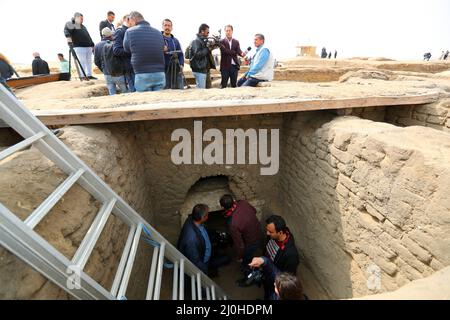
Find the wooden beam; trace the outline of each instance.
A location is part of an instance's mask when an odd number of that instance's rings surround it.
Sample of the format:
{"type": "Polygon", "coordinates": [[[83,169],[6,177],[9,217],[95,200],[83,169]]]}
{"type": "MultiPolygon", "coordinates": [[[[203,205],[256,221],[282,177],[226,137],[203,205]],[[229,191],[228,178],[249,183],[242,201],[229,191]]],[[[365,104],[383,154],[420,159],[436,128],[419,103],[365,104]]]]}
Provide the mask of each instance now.
{"type": "Polygon", "coordinates": [[[308,111],[385,106],[418,105],[430,103],[437,101],[439,97],[439,93],[429,93],[418,95],[388,96],[381,96],[357,98],[331,99],[283,99],[208,101],[190,101],[167,103],[160,103],[137,105],[114,108],[86,109],[42,110],[31,110],[45,125],[60,125],[106,123],[173,119],[188,118],[217,117],[228,116],[262,114],[308,111]]]}

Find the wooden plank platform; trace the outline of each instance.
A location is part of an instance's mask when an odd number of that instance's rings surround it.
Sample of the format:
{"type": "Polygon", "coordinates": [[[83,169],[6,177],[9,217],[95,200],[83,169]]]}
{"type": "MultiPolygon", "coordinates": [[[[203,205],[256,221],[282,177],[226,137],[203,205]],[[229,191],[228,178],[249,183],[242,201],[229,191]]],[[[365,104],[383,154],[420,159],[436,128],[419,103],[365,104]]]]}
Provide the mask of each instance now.
{"type": "Polygon", "coordinates": [[[380,96],[357,98],[313,99],[272,99],[248,100],[188,101],[169,103],[163,103],[145,104],[114,108],[88,109],[42,110],[31,110],[45,125],[61,125],[107,123],[160,120],[187,118],[197,118],[278,113],[324,110],[384,106],[418,105],[430,103],[437,101],[440,93],[432,92],[427,94],[394,96],[380,96]]]}
{"type": "Polygon", "coordinates": [[[59,73],[55,74],[43,75],[30,76],[28,77],[12,78],[8,80],[7,79],[7,84],[12,88],[18,89],[45,83],[51,82],[60,81],[60,77],[61,77],[59,73]]]}

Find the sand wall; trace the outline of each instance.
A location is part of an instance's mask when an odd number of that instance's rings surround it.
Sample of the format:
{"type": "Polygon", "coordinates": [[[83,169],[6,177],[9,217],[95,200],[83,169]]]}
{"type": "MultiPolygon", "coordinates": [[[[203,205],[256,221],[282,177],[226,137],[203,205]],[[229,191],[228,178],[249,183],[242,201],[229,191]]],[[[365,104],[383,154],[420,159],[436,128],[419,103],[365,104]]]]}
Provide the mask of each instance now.
{"type": "Polygon", "coordinates": [[[347,298],[394,290],[409,282],[429,275],[450,264],[450,204],[448,196],[450,176],[450,134],[423,127],[398,128],[391,125],[353,118],[319,119],[312,114],[303,113],[286,118],[284,130],[283,164],[280,180],[280,201],[285,207],[284,211],[292,228],[303,257],[303,262],[300,271],[307,290],[314,297],[347,298]],[[381,272],[381,290],[368,290],[367,282],[373,269],[379,268],[381,272]]]}

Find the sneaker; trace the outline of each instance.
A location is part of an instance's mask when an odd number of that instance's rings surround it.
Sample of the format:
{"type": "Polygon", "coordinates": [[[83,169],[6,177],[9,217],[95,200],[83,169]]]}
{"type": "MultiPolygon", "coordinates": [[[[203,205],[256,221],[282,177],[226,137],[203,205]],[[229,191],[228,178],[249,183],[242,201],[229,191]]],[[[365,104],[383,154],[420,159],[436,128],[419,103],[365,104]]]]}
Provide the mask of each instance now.
{"type": "Polygon", "coordinates": [[[93,80],[98,80],[98,78],[91,76],[89,76],[88,79],[93,80]]]}

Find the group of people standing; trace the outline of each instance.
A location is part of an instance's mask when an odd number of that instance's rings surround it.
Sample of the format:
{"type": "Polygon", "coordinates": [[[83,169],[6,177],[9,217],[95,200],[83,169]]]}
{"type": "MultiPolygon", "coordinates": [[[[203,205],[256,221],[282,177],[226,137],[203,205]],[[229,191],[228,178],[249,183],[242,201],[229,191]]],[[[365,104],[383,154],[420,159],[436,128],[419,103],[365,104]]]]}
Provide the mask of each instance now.
{"type": "MultiPolygon", "coordinates": [[[[306,299],[302,287],[295,275],[299,264],[299,257],[294,238],[282,217],[277,215],[270,216],[266,221],[266,240],[260,223],[256,215],[256,209],[244,200],[237,201],[230,195],[224,195],[219,201],[224,213],[223,214],[228,231],[231,236],[236,256],[241,265],[242,277],[236,281],[237,285],[243,287],[251,285],[247,280],[256,269],[262,273],[262,284],[264,288],[264,299],[268,300],[289,299],[306,299]]],[[[209,216],[209,207],[204,204],[198,204],[193,209],[192,213],[186,220],[181,231],[177,245],[180,252],[202,271],[206,274],[212,276],[217,276],[217,269],[231,262],[231,257],[213,252],[213,248],[205,226],[209,216]]]]}
{"type": "MultiPolygon", "coordinates": [[[[162,32],[153,27],[144,18],[142,14],[136,11],[124,16],[118,26],[114,26],[115,15],[111,10],[107,15],[107,19],[101,22],[99,26],[102,41],[95,46],[86,28],[83,24],[84,20],[82,13],[75,13],[71,21],[66,23],[64,31],[70,48],[74,50],[87,79],[96,79],[92,75],[92,53],[95,57],[95,63],[104,74],[110,94],[115,94],[117,87],[123,92],[132,92],[157,91],[165,89],[183,89],[185,85],[184,72],[185,55],[178,39],[172,35],[173,24],[170,19],[165,19],[162,23],[162,32]]],[[[212,55],[212,50],[219,48],[221,52],[220,68],[222,77],[221,87],[225,89],[230,81],[231,87],[244,86],[255,86],[262,81],[269,81],[273,80],[274,58],[273,53],[264,45],[265,39],[262,34],[255,34],[255,42],[256,52],[251,61],[249,69],[238,82],[237,80],[240,67],[240,61],[239,57],[244,58],[247,52],[242,52],[239,42],[233,38],[233,26],[227,25],[224,30],[227,36],[218,43],[212,43],[209,34],[209,27],[206,23],[199,27],[198,33],[185,52],[194,76],[198,88],[211,88],[211,81],[210,70],[216,68],[216,63],[212,55]]]]}

